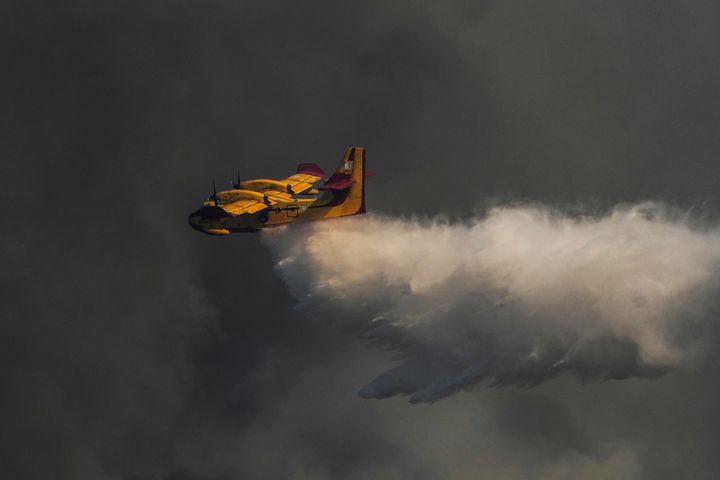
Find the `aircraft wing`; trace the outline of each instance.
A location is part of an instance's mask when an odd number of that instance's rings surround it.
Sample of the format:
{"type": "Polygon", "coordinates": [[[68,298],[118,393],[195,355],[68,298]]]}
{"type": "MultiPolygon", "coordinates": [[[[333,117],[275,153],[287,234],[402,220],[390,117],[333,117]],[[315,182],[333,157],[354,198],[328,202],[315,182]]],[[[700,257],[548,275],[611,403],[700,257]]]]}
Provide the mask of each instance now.
{"type": "Polygon", "coordinates": [[[246,193],[242,194],[248,196],[248,192],[256,192],[263,195],[270,200],[276,203],[287,203],[293,201],[293,195],[298,194],[311,189],[318,180],[322,179],[325,174],[320,167],[314,164],[300,164],[296,173],[282,180],[278,180],[262,178],[243,181],[233,184],[237,191],[241,190],[246,193]]]}
{"type": "Polygon", "coordinates": [[[305,163],[299,165],[296,173],[281,181],[291,187],[293,193],[298,194],[310,189],[318,180],[322,179],[325,173],[320,167],[315,164],[309,163],[305,163]]]}
{"type": "Polygon", "coordinates": [[[296,194],[301,193],[313,187],[313,184],[317,181],[323,177],[303,174],[295,174],[283,180],[282,181],[291,187],[292,191],[296,194]]]}
{"type": "Polygon", "coordinates": [[[267,196],[271,202],[276,203],[289,203],[293,201],[293,197],[289,192],[272,189],[265,189],[260,192],[267,196]]]}
{"type": "Polygon", "coordinates": [[[262,191],[263,201],[250,198],[240,199],[230,203],[220,205],[223,210],[233,215],[252,214],[263,210],[273,205],[289,203],[293,201],[292,195],[286,192],[272,189],[267,189],[262,191]]]}
{"type": "Polygon", "coordinates": [[[227,212],[235,216],[245,214],[250,214],[258,212],[269,207],[268,205],[260,201],[253,199],[242,199],[228,204],[222,205],[221,208],[227,212]]]}

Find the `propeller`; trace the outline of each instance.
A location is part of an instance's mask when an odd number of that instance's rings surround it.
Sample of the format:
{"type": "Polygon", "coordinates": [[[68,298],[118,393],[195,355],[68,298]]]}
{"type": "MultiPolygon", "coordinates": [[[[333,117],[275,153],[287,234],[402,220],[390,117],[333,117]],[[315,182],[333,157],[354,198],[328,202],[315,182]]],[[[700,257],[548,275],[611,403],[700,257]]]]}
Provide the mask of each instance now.
{"type": "Polygon", "coordinates": [[[215,183],[214,179],[212,183],[213,187],[213,196],[214,204],[217,208],[218,204],[217,194],[216,189],[215,183]]]}
{"type": "Polygon", "coordinates": [[[237,175],[237,181],[231,181],[231,185],[232,185],[234,189],[240,189],[240,172],[238,168],[237,175]]]}

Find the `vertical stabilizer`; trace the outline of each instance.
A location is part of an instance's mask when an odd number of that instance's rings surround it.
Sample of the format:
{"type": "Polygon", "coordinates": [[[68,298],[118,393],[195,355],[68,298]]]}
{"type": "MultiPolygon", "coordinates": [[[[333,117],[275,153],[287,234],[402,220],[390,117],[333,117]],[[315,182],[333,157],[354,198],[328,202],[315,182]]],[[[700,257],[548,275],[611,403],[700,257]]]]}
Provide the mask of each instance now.
{"type": "Polygon", "coordinates": [[[333,208],[328,212],[327,217],[345,216],[365,213],[365,148],[350,146],[346,151],[342,160],[335,171],[320,189],[331,192],[333,196],[332,200],[324,206],[333,208]]]}
{"type": "Polygon", "coordinates": [[[347,202],[351,203],[350,208],[356,210],[350,215],[365,213],[365,149],[362,147],[350,147],[346,153],[348,159],[343,165],[344,171],[348,171],[351,176],[352,184],[350,187],[347,202]]]}

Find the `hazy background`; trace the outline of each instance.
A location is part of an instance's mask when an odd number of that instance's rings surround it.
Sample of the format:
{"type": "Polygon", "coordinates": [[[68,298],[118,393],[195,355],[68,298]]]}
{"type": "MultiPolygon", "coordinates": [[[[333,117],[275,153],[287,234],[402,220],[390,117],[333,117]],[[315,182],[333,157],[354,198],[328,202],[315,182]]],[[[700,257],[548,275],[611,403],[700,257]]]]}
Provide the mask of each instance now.
{"type": "Polygon", "coordinates": [[[718,204],[720,97],[720,8],[712,1],[324,2],[154,1],[3,2],[0,6],[2,76],[0,80],[0,198],[5,206],[0,224],[2,476],[6,478],[130,479],[543,478],[716,478],[720,471],[717,348],[699,366],[654,380],[623,380],[583,385],[564,377],[535,388],[474,389],[430,405],[409,405],[403,397],[378,401],[359,398],[356,391],[389,365],[391,354],[332,328],[333,319],[308,319],[298,313],[258,235],[210,238],[188,228],[185,217],[208,195],[213,178],[221,185],[241,171],[243,178],[287,176],[300,161],[334,167],[348,144],[367,146],[368,167],[377,173],[368,187],[368,209],[387,214],[468,216],[488,202],[528,200],[557,205],[591,204],[602,210],[619,202],[658,199],[714,218],[718,204]]]}

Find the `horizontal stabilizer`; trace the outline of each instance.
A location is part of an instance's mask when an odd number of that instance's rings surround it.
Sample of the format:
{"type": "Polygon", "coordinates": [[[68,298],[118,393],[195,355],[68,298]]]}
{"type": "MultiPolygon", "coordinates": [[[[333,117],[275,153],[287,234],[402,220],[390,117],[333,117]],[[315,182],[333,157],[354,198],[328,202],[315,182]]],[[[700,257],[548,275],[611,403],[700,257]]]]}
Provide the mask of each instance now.
{"type": "Polygon", "coordinates": [[[350,188],[355,181],[350,174],[336,172],[326,181],[323,186],[319,187],[319,190],[344,190],[350,188]]]}
{"type": "Polygon", "coordinates": [[[356,181],[349,179],[347,180],[341,180],[333,182],[330,182],[318,188],[318,190],[334,190],[338,191],[345,190],[351,187],[356,181]]]}
{"type": "Polygon", "coordinates": [[[298,165],[296,173],[299,174],[306,174],[318,176],[322,177],[325,176],[325,172],[317,164],[313,163],[302,163],[298,165]]]}

